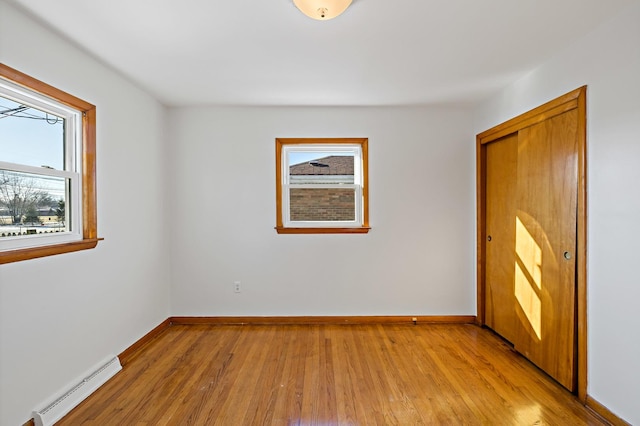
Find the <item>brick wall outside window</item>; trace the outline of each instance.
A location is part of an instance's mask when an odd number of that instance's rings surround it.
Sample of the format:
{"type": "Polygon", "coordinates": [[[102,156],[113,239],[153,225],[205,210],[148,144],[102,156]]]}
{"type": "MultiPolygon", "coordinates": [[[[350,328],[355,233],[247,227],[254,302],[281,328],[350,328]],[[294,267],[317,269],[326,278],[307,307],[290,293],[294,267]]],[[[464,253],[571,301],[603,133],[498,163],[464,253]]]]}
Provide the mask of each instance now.
{"type": "Polygon", "coordinates": [[[353,189],[326,188],[292,188],[290,191],[290,210],[291,220],[296,221],[343,221],[355,219],[355,193],[353,189]]]}

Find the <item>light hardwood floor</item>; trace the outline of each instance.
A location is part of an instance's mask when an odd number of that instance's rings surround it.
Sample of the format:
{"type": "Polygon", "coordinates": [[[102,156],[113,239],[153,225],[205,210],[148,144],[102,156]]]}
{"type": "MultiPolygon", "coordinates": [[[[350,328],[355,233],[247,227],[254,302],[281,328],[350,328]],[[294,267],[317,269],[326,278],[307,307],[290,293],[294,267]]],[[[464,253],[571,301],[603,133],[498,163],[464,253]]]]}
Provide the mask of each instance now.
{"type": "Polygon", "coordinates": [[[515,352],[491,331],[472,325],[427,325],[173,325],[138,353],[121,372],[58,423],[62,425],[415,425],[463,424],[510,425],[599,425],[604,423],[555,382],[515,352]]]}

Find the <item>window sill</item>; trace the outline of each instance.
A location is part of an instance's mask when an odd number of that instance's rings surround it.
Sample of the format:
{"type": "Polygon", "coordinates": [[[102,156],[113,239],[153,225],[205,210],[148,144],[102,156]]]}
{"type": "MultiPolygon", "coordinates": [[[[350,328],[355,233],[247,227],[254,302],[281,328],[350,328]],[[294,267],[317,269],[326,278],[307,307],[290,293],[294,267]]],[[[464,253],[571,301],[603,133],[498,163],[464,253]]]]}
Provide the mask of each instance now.
{"type": "Polygon", "coordinates": [[[336,227],[335,228],[329,227],[318,228],[312,227],[300,227],[296,228],[288,227],[275,227],[278,234],[364,234],[368,233],[371,228],[367,227],[342,228],[336,227]]]}
{"type": "Polygon", "coordinates": [[[68,243],[52,245],[0,252],[0,264],[4,264],[38,258],[67,253],[95,248],[99,241],[103,240],[103,238],[95,238],[93,239],[86,239],[68,243]]]}

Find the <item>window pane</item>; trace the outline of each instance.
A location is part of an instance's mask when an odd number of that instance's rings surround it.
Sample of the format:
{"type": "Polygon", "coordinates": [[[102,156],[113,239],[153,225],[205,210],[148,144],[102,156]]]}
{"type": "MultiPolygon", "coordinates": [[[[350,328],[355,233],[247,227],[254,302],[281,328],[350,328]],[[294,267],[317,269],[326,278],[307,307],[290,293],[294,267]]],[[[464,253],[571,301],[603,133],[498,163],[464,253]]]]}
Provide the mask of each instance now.
{"type": "Polygon", "coordinates": [[[312,183],[316,184],[323,183],[331,184],[340,183],[354,184],[354,155],[352,154],[325,152],[289,152],[289,182],[293,184],[296,183],[312,183]]]}
{"type": "Polygon", "coordinates": [[[21,236],[25,235],[60,232],[68,230],[67,195],[66,189],[69,184],[69,179],[41,175],[22,173],[5,170],[0,170],[0,237],[21,236]]]}
{"type": "Polygon", "coordinates": [[[289,192],[290,212],[290,221],[351,221],[355,220],[355,190],[351,188],[290,188],[289,192]]]}
{"type": "Polygon", "coordinates": [[[0,161],[39,167],[44,166],[64,170],[64,119],[60,117],[0,96],[0,161]]]}

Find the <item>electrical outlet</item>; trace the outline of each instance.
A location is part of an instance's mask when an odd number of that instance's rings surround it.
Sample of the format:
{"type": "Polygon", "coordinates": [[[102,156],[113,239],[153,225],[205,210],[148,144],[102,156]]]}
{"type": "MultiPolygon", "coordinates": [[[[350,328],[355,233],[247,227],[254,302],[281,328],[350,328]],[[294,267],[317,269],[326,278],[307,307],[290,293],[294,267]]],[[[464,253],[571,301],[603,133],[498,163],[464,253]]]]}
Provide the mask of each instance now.
{"type": "Polygon", "coordinates": [[[241,291],[241,281],[234,281],[233,286],[235,294],[236,293],[240,293],[241,291]]]}

